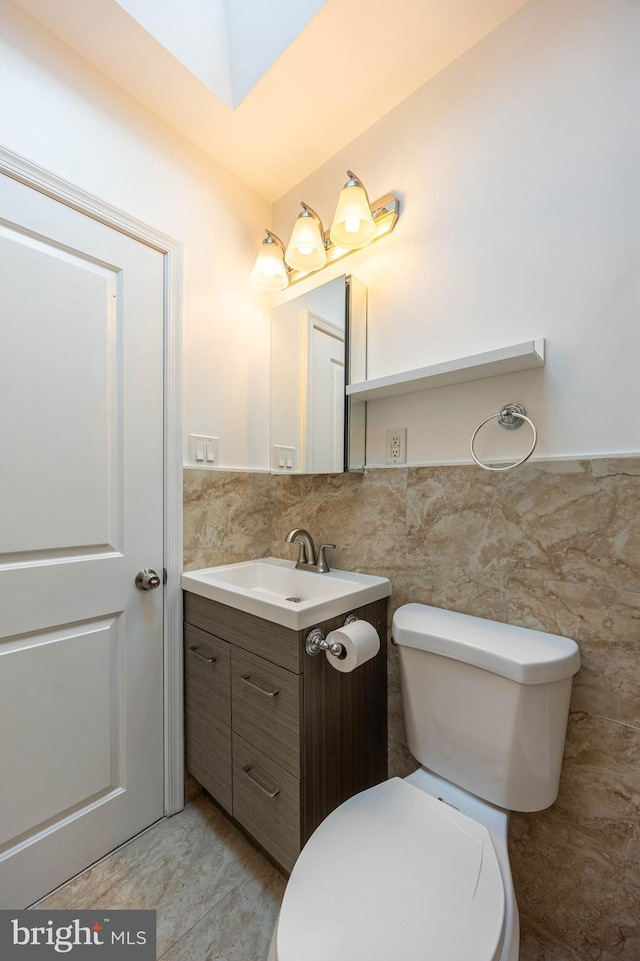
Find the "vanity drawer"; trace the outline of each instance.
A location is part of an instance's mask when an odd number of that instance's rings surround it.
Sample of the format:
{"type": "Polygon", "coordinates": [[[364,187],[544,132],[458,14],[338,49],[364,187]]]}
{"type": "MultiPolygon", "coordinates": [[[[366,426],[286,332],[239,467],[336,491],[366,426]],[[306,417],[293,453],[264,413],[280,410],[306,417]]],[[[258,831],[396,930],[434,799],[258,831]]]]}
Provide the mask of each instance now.
{"type": "Polygon", "coordinates": [[[265,656],[276,664],[297,673],[302,673],[303,666],[304,645],[299,642],[303,632],[298,632],[201,596],[185,591],[183,595],[184,599],[184,621],[226,640],[259,656],[265,656]]]}
{"type": "Polygon", "coordinates": [[[230,644],[191,625],[185,624],[184,633],[185,712],[185,736],[186,768],[225,809],[232,811],[230,654],[230,644]]]}
{"type": "Polygon", "coordinates": [[[234,732],[233,742],[233,816],[287,871],[291,871],[301,847],[300,827],[301,821],[301,782],[234,732]]]}
{"type": "Polygon", "coordinates": [[[302,676],[292,673],[261,658],[234,647],[232,651],[231,664],[233,709],[232,724],[234,732],[244,738],[296,778],[300,776],[300,724],[302,700],[302,676]]]}

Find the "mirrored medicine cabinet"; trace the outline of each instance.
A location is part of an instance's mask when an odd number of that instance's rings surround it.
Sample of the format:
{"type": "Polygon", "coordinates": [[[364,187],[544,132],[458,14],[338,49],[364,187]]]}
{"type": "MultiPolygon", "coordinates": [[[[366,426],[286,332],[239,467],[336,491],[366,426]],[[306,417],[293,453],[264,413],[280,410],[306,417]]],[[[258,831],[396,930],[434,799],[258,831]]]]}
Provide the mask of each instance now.
{"type": "Polygon", "coordinates": [[[367,292],[364,284],[352,276],[342,275],[277,307],[272,311],[271,396],[271,472],[281,474],[314,474],[364,470],[365,452],[366,401],[346,397],[345,388],[347,384],[366,380],[367,292]]]}

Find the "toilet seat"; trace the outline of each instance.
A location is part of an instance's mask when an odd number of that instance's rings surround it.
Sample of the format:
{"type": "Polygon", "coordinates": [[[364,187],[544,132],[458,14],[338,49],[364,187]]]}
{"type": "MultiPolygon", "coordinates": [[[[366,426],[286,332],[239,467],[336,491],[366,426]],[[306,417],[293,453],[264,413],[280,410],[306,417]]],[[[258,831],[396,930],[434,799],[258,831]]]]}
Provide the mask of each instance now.
{"type": "Polygon", "coordinates": [[[496,961],[502,947],[505,913],[505,896],[498,859],[487,829],[452,807],[396,777],[351,798],[332,813],[310,837],[293,870],[282,905],[277,932],[277,961],[389,961],[390,957],[402,961],[496,961]]]}

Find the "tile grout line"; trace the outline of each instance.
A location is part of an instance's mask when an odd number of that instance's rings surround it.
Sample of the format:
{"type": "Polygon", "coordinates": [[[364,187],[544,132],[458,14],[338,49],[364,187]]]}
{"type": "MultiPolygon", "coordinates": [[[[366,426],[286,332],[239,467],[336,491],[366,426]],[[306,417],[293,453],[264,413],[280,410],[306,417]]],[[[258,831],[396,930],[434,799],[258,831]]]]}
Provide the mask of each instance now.
{"type": "Polygon", "coordinates": [[[178,939],[169,946],[166,949],[162,954],[157,956],[156,961],[160,961],[164,957],[186,938],[188,934],[194,930],[200,923],[206,919],[211,912],[219,908],[230,896],[236,892],[238,888],[246,884],[248,879],[246,878],[237,882],[235,886],[228,891],[224,896],[214,903],[209,906],[202,916],[197,919],[189,928],[182,933],[178,939]]]}

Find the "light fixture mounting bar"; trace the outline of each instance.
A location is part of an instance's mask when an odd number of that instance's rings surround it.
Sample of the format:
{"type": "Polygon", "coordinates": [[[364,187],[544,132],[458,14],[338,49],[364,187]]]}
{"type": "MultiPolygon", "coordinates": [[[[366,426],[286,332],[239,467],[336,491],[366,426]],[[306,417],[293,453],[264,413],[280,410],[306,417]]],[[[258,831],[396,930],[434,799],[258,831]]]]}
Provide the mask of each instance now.
{"type": "MultiPolygon", "coordinates": [[[[394,228],[399,216],[399,200],[390,192],[370,204],[375,226],[375,232],[370,244],[391,232],[394,228]]],[[[323,232],[325,249],[327,254],[327,261],[326,266],[346,256],[354,251],[337,247],[331,242],[328,230],[323,232]]],[[[303,271],[289,268],[288,272],[289,286],[298,282],[312,275],[316,270],[303,271]]],[[[363,247],[357,249],[367,249],[363,247]]]]}

